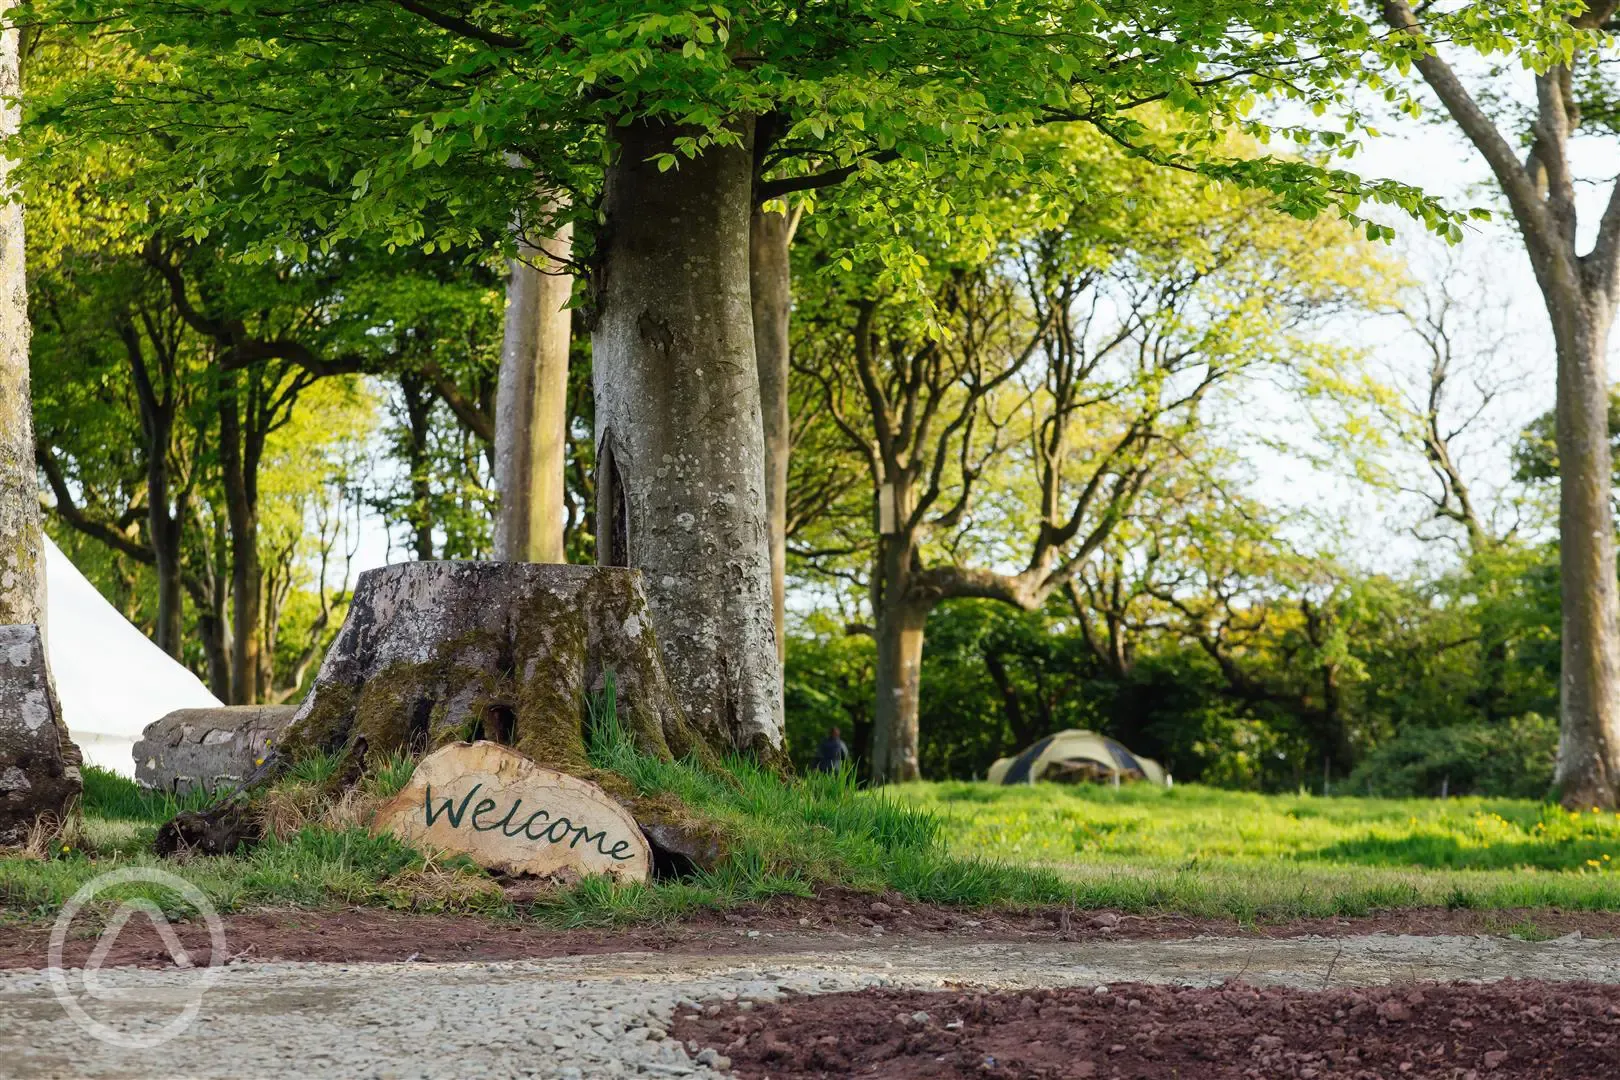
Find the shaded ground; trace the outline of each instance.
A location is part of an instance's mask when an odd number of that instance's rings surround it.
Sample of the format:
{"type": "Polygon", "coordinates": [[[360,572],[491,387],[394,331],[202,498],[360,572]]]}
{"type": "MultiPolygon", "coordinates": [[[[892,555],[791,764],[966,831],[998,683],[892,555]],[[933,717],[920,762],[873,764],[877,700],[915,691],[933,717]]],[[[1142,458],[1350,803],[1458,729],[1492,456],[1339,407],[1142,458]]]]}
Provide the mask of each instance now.
{"type": "Polygon", "coordinates": [[[1297,1077],[1301,1080],[1368,1080],[1398,1077],[1453,1080],[1593,1080],[1620,1075],[1620,987],[1593,984],[1508,981],[1486,985],[1451,984],[1317,991],[1235,984],[1205,989],[1128,984],[1002,993],[961,993],[882,989],[827,995],[785,997],[776,1003],[678,1011],[671,1035],[726,1055],[736,1075],[776,1080],[871,1075],[897,1080],[920,1078],[1083,1078],[1145,1080],[1297,1077]]]}
{"type": "MultiPolygon", "coordinates": [[[[1377,933],[1424,935],[1515,934],[1537,940],[1578,932],[1592,938],[1620,937],[1620,913],[1535,910],[1480,912],[1424,908],[1347,919],[1310,919],[1248,927],[1235,921],[1058,909],[1030,912],[976,912],[909,903],[900,898],[833,890],[814,899],[786,898],[726,913],[704,912],[680,923],[621,929],[556,930],[527,920],[509,922],[363,908],[342,911],[282,910],[226,916],[225,925],[232,960],[353,962],[511,960],[621,952],[708,951],[757,953],[803,948],[805,938],[836,938],[847,947],[874,940],[947,939],[956,942],[1078,942],[1116,939],[1167,940],[1207,935],[1271,938],[1306,936],[1345,937],[1377,933]]],[[[106,957],[109,964],[152,967],[170,964],[169,952],[148,921],[129,922],[106,957]]],[[[0,927],[0,969],[45,967],[50,926],[0,927]]],[[[63,951],[67,966],[81,964],[95,946],[98,927],[86,918],[76,923],[63,951]]],[[[177,927],[179,939],[203,962],[211,962],[206,928],[188,923],[177,927]]]]}

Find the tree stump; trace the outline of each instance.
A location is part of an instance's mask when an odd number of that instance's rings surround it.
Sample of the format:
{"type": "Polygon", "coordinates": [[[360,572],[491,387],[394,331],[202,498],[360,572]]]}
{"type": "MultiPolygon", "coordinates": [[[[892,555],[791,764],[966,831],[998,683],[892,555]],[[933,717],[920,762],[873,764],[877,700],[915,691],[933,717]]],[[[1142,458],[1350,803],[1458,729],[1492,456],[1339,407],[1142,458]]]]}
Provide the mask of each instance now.
{"type": "Polygon", "coordinates": [[[313,688],[279,742],[283,759],[314,751],[355,751],[351,770],[398,752],[425,753],[452,742],[482,739],[504,744],[535,761],[578,774],[589,769],[586,753],[587,694],[601,691],[607,671],[615,672],[619,721],[640,750],[666,758],[696,753],[708,760],[713,754],[681,710],[667,681],[638,572],[621,568],[502,562],[417,562],[376,569],[361,575],[344,625],[322,665],[313,688]]]}
{"type": "Polygon", "coordinates": [[[38,818],[49,817],[61,821],[82,790],[80,752],[68,735],[48,673],[43,640],[36,624],[0,625],[0,846],[22,844],[38,818]]]}

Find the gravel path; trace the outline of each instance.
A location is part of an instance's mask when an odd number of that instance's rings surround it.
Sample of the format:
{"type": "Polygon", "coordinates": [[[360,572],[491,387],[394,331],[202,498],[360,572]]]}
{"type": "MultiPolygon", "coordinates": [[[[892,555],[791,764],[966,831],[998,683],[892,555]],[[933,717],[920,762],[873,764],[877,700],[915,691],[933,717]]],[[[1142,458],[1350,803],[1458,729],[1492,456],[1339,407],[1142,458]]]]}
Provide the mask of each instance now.
{"type": "MultiPolygon", "coordinates": [[[[785,988],[810,994],[878,987],[927,988],[970,986],[1016,989],[1135,981],[1208,986],[1230,978],[1310,989],[1432,980],[1527,978],[1620,982],[1620,941],[1570,938],[1538,943],[1487,937],[1368,935],[1359,937],[1256,940],[1208,937],[1183,940],[1024,944],[879,942],[843,949],[806,939],[802,947],[760,956],[621,953],[540,961],[444,964],[236,964],[208,991],[196,1020],[180,1037],[156,1049],[127,1049],[93,1040],[67,1020],[43,972],[0,972],[0,1075],[26,1080],[43,1077],[629,1077],[718,1075],[713,1051],[690,1053],[664,1034],[679,1003],[715,999],[774,1000],[785,988]]],[[[101,1001],[79,995],[87,1014],[128,1035],[158,1030],[180,1011],[194,972],[115,969],[99,973],[101,1001]]],[[[69,986],[82,990],[82,975],[69,972],[69,986]]]]}

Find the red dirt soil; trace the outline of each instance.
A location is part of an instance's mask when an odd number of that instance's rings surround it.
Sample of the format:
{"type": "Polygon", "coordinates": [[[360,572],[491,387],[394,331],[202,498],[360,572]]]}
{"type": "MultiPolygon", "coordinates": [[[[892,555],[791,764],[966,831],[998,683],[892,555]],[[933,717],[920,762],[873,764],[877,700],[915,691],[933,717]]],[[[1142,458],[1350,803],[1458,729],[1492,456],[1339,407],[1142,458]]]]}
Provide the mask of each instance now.
{"type": "MultiPolygon", "coordinates": [[[[1299,920],[1254,927],[1227,920],[1053,909],[1024,912],[974,911],[913,903],[893,894],[883,896],[830,889],[815,898],[783,898],[726,912],[702,912],[683,922],[623,929],[555,930],[528,920],[507,921],[362,908],[341,911],[279,910],[229,915],[223,919],[232,959],[358,962],[517,960],[628,951],[765,953],[806,948],[853,948],[882,935],[884,940],[1063,941],[1184,938],[1201,934],[1270,937],[1316,935],[1332,937],[1379,932],[1421,934],[1503,934],[1527,922],[1545,937],[1578,931],[1589,937],[1620,937],[1620,913],[1536,910],[1483,912],[1413,909],[1360,918],[1299,920]]],[[[0,969],[45,967],[50,924],[32,923],[20,927],[0,925],[0,969]]],[[[166,947],[145,919],[128,922],[107,959],[114,964],[151,967],[171,964],[166,947]]],[[[99,927],[84,919],[76,923],[63,951],[65,964],[81,964],[95,946],[99,927]]],[[[180,924],[175,931],[199,963],[209,955],[207,930],[199,924],[180,924]]],[[[534,900],[514,887],[512,899],[520,905],[534,900]]]]}
{"type": "Polygon", "coordinates": [[[1511,981],[1492,984],[1429,984],[1319,992],[1229,984],[1209,990],[1135,984],[1008,993],[971,993],[885,990],[793,998],[745,1011],[725,1003],[713,1017],[681,1013],[671,1033],[691,1046],[716,1048],[740,1077],[782,1080],[877,1075],[887,1080],[1045,1080],[1052,1077],[1139,1080],[1608,1080],[1620,1076],[1620,986],[1511,981]]]}

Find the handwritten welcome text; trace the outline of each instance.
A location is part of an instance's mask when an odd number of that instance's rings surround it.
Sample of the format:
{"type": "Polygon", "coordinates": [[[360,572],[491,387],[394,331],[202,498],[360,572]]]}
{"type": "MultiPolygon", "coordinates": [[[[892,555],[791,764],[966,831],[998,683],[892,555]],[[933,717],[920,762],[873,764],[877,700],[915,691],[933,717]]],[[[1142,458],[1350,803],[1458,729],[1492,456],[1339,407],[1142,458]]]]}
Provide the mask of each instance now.
{"type": "Polygon", "coordinates": [[[492,820],[488,817],[498,810],[499,802],[486,796],[473,805],[473,799],[482,786],[476,783],[457,804],[452,797],[444,797],[435,810],[431,785],[426,786],[424,804],[427,825],[431,827],[443,817],[452,829],[461,829],[464,819],[475,832],[488,832],[498,829],[508,838],[524,837],[532,841],[545,841],[552,844],[566,844],[571,850],[583,842],[614,861],[628,861],[636,857],[630,840],[621,839],[607,848],[605,830],[593,831],[562,816],[553,818],[548,810],[540,809],[517,821],[523,799],[517,798],[502,817],[492,820]]]}

